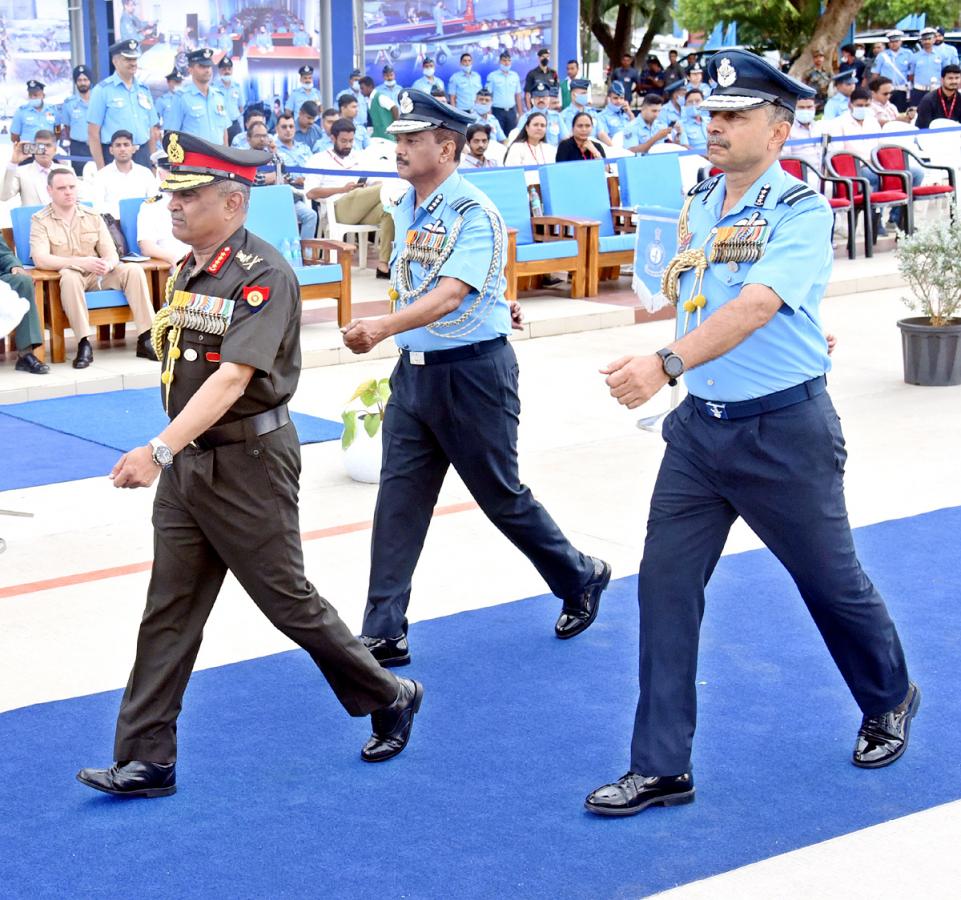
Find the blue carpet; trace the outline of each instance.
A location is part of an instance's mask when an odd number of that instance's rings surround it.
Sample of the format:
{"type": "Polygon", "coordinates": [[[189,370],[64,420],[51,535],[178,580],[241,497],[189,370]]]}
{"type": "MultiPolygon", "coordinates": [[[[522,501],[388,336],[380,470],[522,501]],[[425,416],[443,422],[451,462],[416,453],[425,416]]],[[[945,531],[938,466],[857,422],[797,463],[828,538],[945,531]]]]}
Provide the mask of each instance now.
{"type": "MultiPolygon", "coordinates": [[[[145,444],[163,430],[168,421],[163,409],[159,390],[155,388],[78,395],[2,406],[0,410],[0,447],[6,448],[18,434],[32,439],[20,452],[16,464],[10,465],[5,453],[3,470],[0,474],[0,490],[4,490],[79,479],[108,473],[118,458],[118,452],[102,455],[103,448],[124,452],[145,444]],[[41,475],[33,464],[35,443],[45,446],[40,453],[50,463],[41,475]],[[97,446],[97,451],[85,448],[78,461],[73,454],[81,441],[97,446]],[[110,457],[105,468],[93,468],[90,461],[110,457]],[[22,423],[31,423],[37,430],[24,433],[22,423]]],[[[291,415],[302,445],[340,439],[342,423],[292,411],[291,415]]]]}
{"type": "Polygon", "coordinates": [[[908,754],[894,766],[874,772],[855,769],[848,759],[860,717],[786,574],[765,550],[722,558],[711,586],[701,651],[701,711],[696,751],[697,803],[622,820],[597,819],[582,811],[582,799],[592,788],[625,772],[636,687],[636,578],[613,582],[591,631],[569,643],[550,636],[558,601],[540,597],[417,624],[411,629],[415,664],[405,671],[425,681],[427,696],[408,751],[394,762],[369,767],[356,757],[368,724],[344,716],[305,653],[297,651],[196,673],[181,720],[180,791],[174,799],[124,802],[94,793],[71,780],[78,766],[108,761],[119,691],[40,705],[0,715],[0,894],[10,897],[44,897],[617,898],[649,894],[961,797],[961,767],[945,763],[944,744],[961,715],[957,560],[961,557],[961,508],[861,528],[857,536],[863,560],[887,598],[924,698],[908,754]]]}

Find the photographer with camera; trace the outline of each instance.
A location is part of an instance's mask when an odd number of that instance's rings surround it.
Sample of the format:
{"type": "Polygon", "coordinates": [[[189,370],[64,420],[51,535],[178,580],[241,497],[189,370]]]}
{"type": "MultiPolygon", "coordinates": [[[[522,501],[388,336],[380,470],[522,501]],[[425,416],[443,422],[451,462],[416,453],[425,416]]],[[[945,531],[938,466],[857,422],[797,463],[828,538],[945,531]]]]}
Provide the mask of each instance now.
{"type": "Polygon", "coordinates": [[[48,130],[38,130],[32,142],[21,141],[13,144],[10,163],[6,167],[0,192],[0,200],[6,201],[18,196],[22,206],[42,206],[50,202],[47,180],[51,167],[56,161],[56,144],[53,132],[48,130]]]}

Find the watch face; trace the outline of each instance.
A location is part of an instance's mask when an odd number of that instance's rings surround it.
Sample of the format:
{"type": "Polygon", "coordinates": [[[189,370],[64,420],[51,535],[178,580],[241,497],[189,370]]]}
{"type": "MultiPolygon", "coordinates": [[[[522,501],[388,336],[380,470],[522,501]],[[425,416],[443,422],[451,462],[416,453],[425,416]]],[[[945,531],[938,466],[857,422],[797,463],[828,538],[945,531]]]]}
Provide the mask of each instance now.
{"type": "Polygon", "coordinates": [[[683,360],[676,355],[669,355],[664,361],[663,367],[666,374],[672,378],[676,378],[683,374],[684,368],[683,360]]]}
{"type": "Polygon", "coordinates": [[[169,447],[162,446],[154,449],[153,455],[153,459],[156,464],[165,469],[173,463],[173,454],[169,447]]]}

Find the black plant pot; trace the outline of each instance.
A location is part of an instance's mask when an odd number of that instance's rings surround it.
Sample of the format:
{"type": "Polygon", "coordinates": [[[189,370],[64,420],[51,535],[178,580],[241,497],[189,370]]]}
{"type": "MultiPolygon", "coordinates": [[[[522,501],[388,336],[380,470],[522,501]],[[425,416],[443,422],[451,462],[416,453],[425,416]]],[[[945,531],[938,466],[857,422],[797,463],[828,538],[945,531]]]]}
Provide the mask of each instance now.
{"type": "Polygon", "coordinates": [[[897,321],[902,335],[904,378],[905,383],[926,386],[950,386],[961,385],[961,318],[953,318],[948,325],[937,327],[931,325],[928,317],[913,317],[897,321]]]}

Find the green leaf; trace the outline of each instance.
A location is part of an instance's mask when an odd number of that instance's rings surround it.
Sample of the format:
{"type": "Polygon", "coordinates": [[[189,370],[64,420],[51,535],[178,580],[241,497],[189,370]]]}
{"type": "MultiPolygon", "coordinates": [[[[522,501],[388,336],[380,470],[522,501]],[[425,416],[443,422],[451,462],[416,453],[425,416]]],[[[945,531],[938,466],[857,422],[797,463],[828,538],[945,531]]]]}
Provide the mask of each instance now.
{"type": "Polygon", "coordinates": [[[344,431],[342,437],[342,449],[345,450],[351,445],[356,435],[357,411],[346,411],[342,413],[342,418],[344,425],[344,431]]]}
{"type": "Polygon", "coordinates": [[[368,435],[372,438],[376,435],[380,427],[382,418],[379,413],[364,415],[364,427],[368,435]]]}
{"type": "Polygon", "coordinates": [[[383,404],[387,403],[391,394],[389,378],[384,378],[377,382],[377,393],[380,400],[383,404]]]}
{"type": "Polygon", "coordinates": [[[356,399],[360,398],[366,405],[370,405],[367,401],[363,400],[364,396],[376,391],[377,383],[375,379],[371,379],[360,384],[348,402],[351,402],[356,399]]]}

